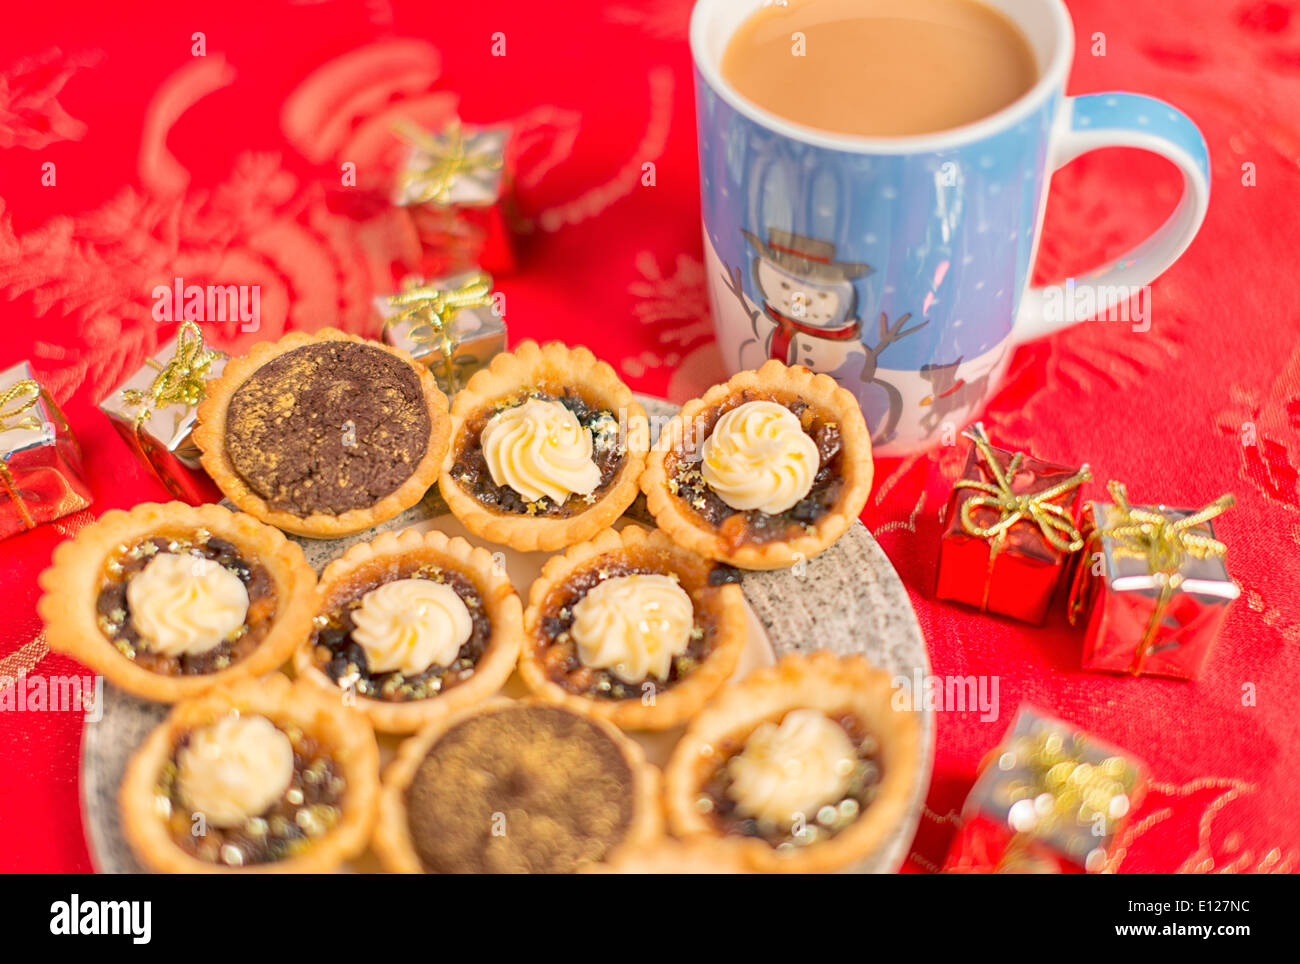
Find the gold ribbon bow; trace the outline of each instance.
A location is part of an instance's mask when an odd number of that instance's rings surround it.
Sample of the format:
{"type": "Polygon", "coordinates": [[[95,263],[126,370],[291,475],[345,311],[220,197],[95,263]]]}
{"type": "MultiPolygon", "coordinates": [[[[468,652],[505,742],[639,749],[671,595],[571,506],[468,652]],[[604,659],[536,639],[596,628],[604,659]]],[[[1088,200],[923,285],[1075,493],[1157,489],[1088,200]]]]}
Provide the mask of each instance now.
{"type": "Polygon", "coordinates": [[[208,388],[205,382],[213,362],[222,357],[222,352],[203,346],[203,333],[193,321],[185,321],[175,334],[175,355],[161,367],[147,388],[122,388],[122,398],[128,405],[139,405],[132,425],[141,450],[169,489],[173,483],[152,456],[153,446],[144,437],[144,424],[156,409],[179,403],[186,406],[179,419],[208,395],[208,388]]]}
{"type": "Polygon", "coordinates": [[[39,430],[43,424],[37,415],[29,414],[39,401],[42,389],[34,379],[23,379],[10,386],[0,397],[0,433],[18,429],[39,430]]]}
{"type": "Polygon", "coordinates": [[[441,134],[428,133],[403,122],[396,129],[397,133],[429,158],[424,166],[404,170],[400,176],[400,186],[409,203],[416,204],[432,203],[443,204],[447,202],[456,178],[463,174],[475,175],[501,169],[503,158],[500,151],[467,151],[459,120],[452,120],[441,134]]]}
{"type": "Polygon", "coordinates": [[[388,304],[400,310],[388,321],[390,325],[413,320],[417,322],[408,333],[408,337],[417,344],[437,347],[441,355],[444,383],[450,393],[459,389],[459,375],[454,356],[454,342],[451,335],[451,322],[456,313],[463,309],[489,306],[492,302],[492,278],[484,272],[477,272],[456,288],[442,288],[428,285],[406,284],[401,292],[388,298],[388,304]]]}
{"type": "MultiPolygon", "coordinates": [[[[1095,534],[1099,537],[1108,536],[1116,541],[1118,551],[1146,561],[1148,570],[1160,592],[1128,671],[1139,676],[1146,658],[1156,638],[1169,603],[1186,578],[1181,570],[1188,557],[1199,559],[1225,556],[1227,547],[1223,542],[1195,530],[1236,504],[1233,494],[1225,494],[1198,511],[1180,519],[1172,519],[1164,513],[1150,508],[1134,507],[1129,503],[1125,485],[1112,479],[1107,487],[1117,509],[1116,518],[1095,534]]],[[[1076,600],[1072,591],[1072,610],[1076,600]]]]}
{"type": "MultiPolygon", "coordinates": [[[[0,397],[0,433],[21,429],[39,431],[43,423],[37,415],[31,413],[41,398],[41,386],[33,379],[23,379],[10,386],[0,397]]],[[[9,468],[4,454],[0,452],[0,485],[17,508],[24,525],[28,529],[34,528],[36,523],[9,468]]]]}
{"type": "Polygon", "coordinates": [[[1182,582],[1180,570],[1188,554],[1194,558],[1221,557],[1226,553],[1226,545],[1213,537],[1193,531],[1236,504],[1233,494],[1225,494],[1191,515],[1175,520],[1154,509],[1130,506],[1125,485],[1112,479],[1107,487],[1118,510],[1118,519],[1103,529],[1102,534],[1114,538],[1128,551],[1147,560],[1149,572],[1153,575],[1164,575],[1182,582]]]}
{"type": "Polygon", "coordinates": [[[987,608],[988,598],[994,561],[1003,550],[1010,530],[1024,520],[1036,525],[1047,543],[1062,553],[1074,553],[1084,546],[1083,538],[1073,521],[1071,509],[1055,501],[1092,478],[1087,464],[1073,476],[1041,491],[1022,494],[1014,492],[1011,483],[1024,461],[1025,453],[1016,452],[1005,470],[1001,466],[981,426],[977,424],[962,434],[973,442],[987,465],[995,482],[990,483],[979,479],[961,479],[954,487],[974,489],[982,494],[972,495],[962,501],[960,519],[964,532],[981,539],[991,540],[989,562],[981,608],[987,608]],[[998,520],[989,526],[977,525],[973,514],[980,509],[993,509],[999,512],[998,520]]]}
{"type": "Polygon", "coordinates": [[[156,409],[175,403],[183,403],[187,410],[202,401],[206,395],[205,381],[213,362],[222,357],[222,352],[206,348],[201,330],[194,321],[185,321],[178,330],[176,351],[172,359],[160,368],[147,390],[126,389],[121,393],[128,404],[140,406],[134,420],[135,432],[139,435],[142,425],[156,409]]]}
{"type": "MultiPolygon", "coordinates": [[[[1090,743],[1082,733],[1065,734],[1053,728],[1015,739],[1011,749],[1024,773],[1024,778],[1017,779],[1007,788],[1011,805],[1026,799],[1034,802],[1033,827],[1012,827],[1018,837],[1048,838],[1056,831],[1068,834],[1085,827],[1088,836],[1100,838],[1099,843],[1112,836],[1121,820],[1130,812],[1133,801],[1130,796],[1137,782],[1138,773],[1132,762],[1121,755],[1111,755],[1097,762],[1089,762],[1085,755],[1090,743]]],[[[1092,861],[1104,859],[1104,852],[1094,857],[1091,851],[1087,854],[1071,854],[1072,858],[1083,856],[1089,870],[1097,869],[1092,861]]]]}

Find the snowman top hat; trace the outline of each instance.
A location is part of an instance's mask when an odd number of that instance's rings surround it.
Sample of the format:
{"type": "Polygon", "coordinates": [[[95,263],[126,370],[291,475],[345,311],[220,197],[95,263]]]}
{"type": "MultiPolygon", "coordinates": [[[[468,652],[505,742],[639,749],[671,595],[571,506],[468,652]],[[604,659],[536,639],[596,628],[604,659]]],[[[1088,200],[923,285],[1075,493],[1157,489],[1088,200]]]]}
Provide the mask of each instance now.
{"type": "Polygon", "coordinates": [[[835,261],[835,243],[769,227],[768,232],[769,241],[765,243],[750,231],[742,229],[742,234],[759,251],[760,255],[793,275],[819,282],[836,282],[849,281],[869,274],[874,269],[868,264],[835,261]]]}

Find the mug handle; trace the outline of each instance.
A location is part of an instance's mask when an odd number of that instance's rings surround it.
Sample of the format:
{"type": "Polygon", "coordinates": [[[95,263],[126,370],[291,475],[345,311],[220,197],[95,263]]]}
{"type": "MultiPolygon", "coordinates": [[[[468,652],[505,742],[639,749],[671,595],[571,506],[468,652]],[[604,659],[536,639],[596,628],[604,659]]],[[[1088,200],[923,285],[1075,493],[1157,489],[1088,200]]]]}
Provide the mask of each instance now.
{"type": "MultiPolygon", "coordinates": [[[[1066,98],[1049,148],[1047,171],[1052,172],[1084,153],[1106,147],[1133,147],[1156,153],[1176,164],[1183,176],[1183,191],[1179,204],[1163,225],[1133,249],[1085,276],[1088,284],[1100,289],[1095,312],[1103,314],[1121,300],[1119,293],[1143,288],[1168,269],[1190,244],[1204,220],[1209,200],[1209,156],[1203,134],[1185,114],[1163,101],[1140,94],[1109,92],[1066,98]]],[[[1012,335],[1017,343],[1040,337],[1074,324],[1075,319],[1047,318],[1043,287],[1029,287],[1024,293],[1012,335]]]]}

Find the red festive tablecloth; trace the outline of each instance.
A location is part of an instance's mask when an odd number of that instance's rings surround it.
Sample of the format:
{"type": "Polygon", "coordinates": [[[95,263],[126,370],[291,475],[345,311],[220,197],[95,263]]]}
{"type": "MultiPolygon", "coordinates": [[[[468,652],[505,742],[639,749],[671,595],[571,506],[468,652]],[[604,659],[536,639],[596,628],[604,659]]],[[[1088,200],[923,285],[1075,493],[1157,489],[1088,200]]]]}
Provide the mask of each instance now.
{"type": "MultiPolygon", "coordinates": [[[[167,498],[93,406],[174,331],[151,320],[151,288],[169,282],[261,284],[262,330],[254,335],[208,325],[223,348],[327,324],[375,335],[369,300],[420,259],[420,230],[398,209],[341,210],[331,202],[343,162],[374,162],[396,116],[433,122],[457,112],[468,122],[516,125],[522,270],[501,282],[511,334],[588,343],[639,390],[683,399],[720,376],[703,286],[686,0],[471,4],[340,0],[157,6],[146,18],[103,3],[10,5],[0,47],[0,369],[29,358],[80,436],[96,500],[91,510],[0,543],[0,674],[74,672],[69,660],[47,652],[35,612],[36,578],[56,544],[108,508],[167,498]],[[642,184],[643,163],[657,165],[653,187],[642,184]]],[[[1214,196],[1200,239],[1154,288],[1151,331],[1095,322],[1018,351],[1007,386],[983,419],[994,440],[1062,463],[1090,462],[1098,479],[1125,478],[1135,499],[1197,506],[1230,489],[1240,504],[1217,523],[1243,594],[1199,683],[1109,677],[1080,671],[1080,638],[1056,612],[1041,631],[932,599],[939,509],[960,465],[957,449],[877,463],[877,484],[864,518],[908,585],[938,674],[999,676],[1000,720],[982,724],[977,713],[939,712],[933,784],[909,867],[930,870],[941,862],[979,759],[997,742],[1021,700],[1036,703],[1146,758],[1155,784],[1123,842],[1121,871],[1284,871],[1300,860],[1300,719],[1292,690],[1300,665],[1300,324],[1293,254],[1300,245],[1300,12],[1285,2],[1077,0],[1071,6],[1081,45],[1069,92],[1130,89],[1170,99],[1202,125],[1212,152],[1214,196]],[[1105,56],[1089,55],[1096,34],[1105,34],[1105,56]]],[[[0,711],[0,870],[89,870],[77,794],[79,714],[0,711]]],[[[1056,176],[1037,273],[1056,279],[1119,253],[1171,211],[1181,185],[1174,170],[1151,156],[1119,151],[1086,156],[1056,176]]]]}

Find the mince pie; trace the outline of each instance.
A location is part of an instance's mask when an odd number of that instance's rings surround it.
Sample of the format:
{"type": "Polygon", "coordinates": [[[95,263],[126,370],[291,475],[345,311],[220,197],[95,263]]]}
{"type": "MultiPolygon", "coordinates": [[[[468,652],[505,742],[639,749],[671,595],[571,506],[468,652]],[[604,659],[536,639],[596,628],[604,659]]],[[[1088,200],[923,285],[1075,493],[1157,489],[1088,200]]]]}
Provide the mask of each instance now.
{"type": "Polygon", "coordinates": [[[413,732],[435,719],[486,699],[501,688],[514,668],[522,634],[522,605],[504,571],[486,550],[433,530],[423,535],[409,529],[398,535],[386,532],[370,543],[356,545],[324,569],[318,586],[314,629],[295,652],[296,675],[339,695],[362,711],[379,731],[413,732]]]}
{"type": "Polygon", "coordinates": [[[247,356],[229,361],[221,376],[209,383],[205,401],[200,405],[194,439],[202,451],[202,464],[227,498],[239,508],[286,531],[305,536],[329,538],[355,533],[389,519],[420,501],[435,480],[448,444],[450,424],[447,401],[430,373],[401,350],[328,328],[312,334],[293,332],[276,341],[255,344],[247,356]]]}
{"type": "Polygon", "coordinates": [[[634,500],[648,445],[648,423],[644,411],[608,364],[598,361],[585,347],[570,348],[554,341],[541,347],[530,341],[494,359],[489,367],[476,373],[457,396],[452,409],[452,442],[439,481],[440,492],[454,515],[474,534],[522,551],[553,550],[588,539],[617,519],[634,500]]]}
{"type": "Polygon", "coordinates": [[[374,846],[386,870],[407,873],[568,873],[600,862],[626,847],[636,847],[658,838],[662,831],[658,797],[658,771],[647,762],[640,747],[610,724],[553,704],[501,699],[439,721],[406,741],[385,773],[374,846]]]}
{"type": "Polygon", "coordinates": [[[752,868],[763,872],[824,872],[849,867],[873,854],[905,817],[916,774],[920,730],[915,712],[893,709],[890,677],[859,658],[820,653],[789,656],[725,690],[694,719],[673,752],[665,773],[666,808],[673,833],[686,839],[720,837],[739,841],[752,868]]]}
{"type": "Polygon", "coordinates": [[[872,477],[870,436],[856,399],[827,376],[772,360],[756,371],[744,371],[692,401],[665,427],[648,459],[641,485],[658,526],[681,545],[703,555],[747,569],[774,569],[808,559],[830,546],[850,526],[866,504],[872,477]]]}
{"type": "Polygon", "coordinates": [[[689,719],[733,673],[745,644],[747,622],[738,572],[679,547],[660,531],[629,525],[620,531],[611,529],[550,559],[531,589],[519,669],[522,679],[538,696],[629,729],[667,729],[689,719]]]}
{"type": "Polygon", "coordinates": [[[274,674],[263,680],[246,680],[178,704],[133,755],[124,777],[119,797],[125,836],[141,861],[155,871],[179,873],[224,872],[326,872],[364,850],[372,827],[378,799],[378,747],[371,728],[319,690],[274,674]]]}
{"type": "Polygon", "coordinates": [[[113,509],[55,550],[52,566],[39,577],[44,593],[38,605],[50,647],[75,657],[124,690],[148,699],[172,702],[242,677],[260,675],[280,667],[310,628],[315,577],[300,548],[275,529],[247,515],[213,505],[195,507],[175,502],[140,504],[128,512],[113,509]]]}

